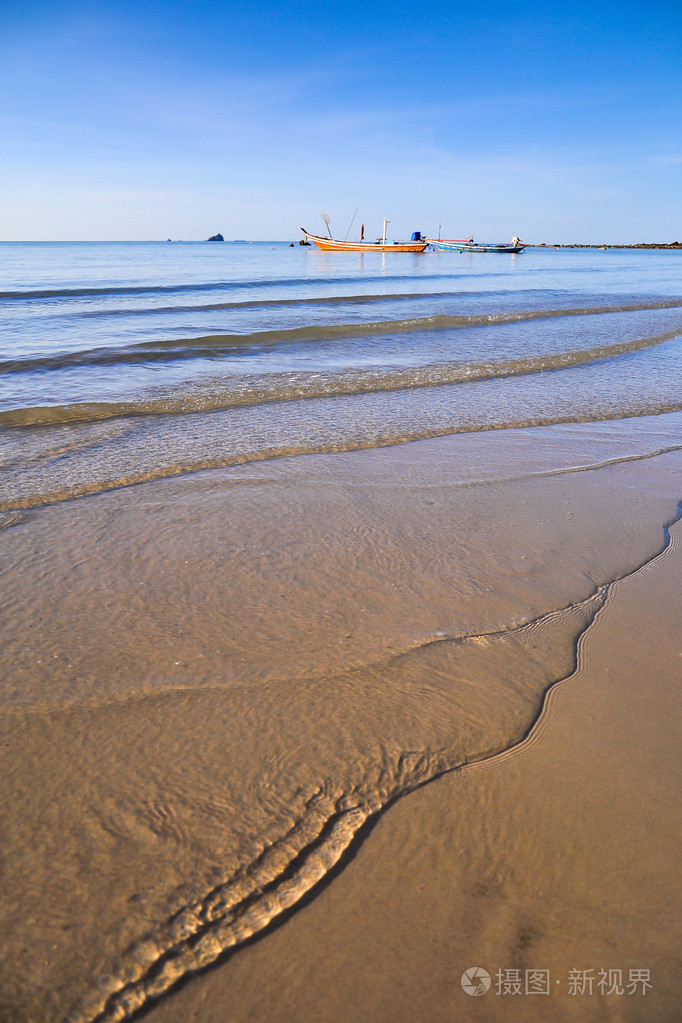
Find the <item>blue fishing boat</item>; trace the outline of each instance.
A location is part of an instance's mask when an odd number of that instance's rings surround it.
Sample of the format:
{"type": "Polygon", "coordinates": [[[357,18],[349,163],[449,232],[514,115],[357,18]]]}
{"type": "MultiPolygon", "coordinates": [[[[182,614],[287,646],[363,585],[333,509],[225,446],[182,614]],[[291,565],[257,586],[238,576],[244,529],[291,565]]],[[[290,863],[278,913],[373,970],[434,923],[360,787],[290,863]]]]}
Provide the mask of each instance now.
{"type": "Polygon", "coordinates": [[[516,236],[510,244],[502,243],[476,243],[473,237],[466,239],[427,239],[430,246],[439,250],[463,252],[486,252],[519,253],[526,247],[516,236]]]}

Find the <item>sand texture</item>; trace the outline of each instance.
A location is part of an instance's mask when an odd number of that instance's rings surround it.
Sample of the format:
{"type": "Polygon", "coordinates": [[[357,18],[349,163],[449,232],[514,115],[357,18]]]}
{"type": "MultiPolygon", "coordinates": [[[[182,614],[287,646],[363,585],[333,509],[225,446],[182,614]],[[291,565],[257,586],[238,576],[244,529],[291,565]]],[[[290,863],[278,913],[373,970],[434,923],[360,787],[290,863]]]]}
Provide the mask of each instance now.
{"type": "Polygon", "coordinates": [[[404,798],[385,813],[344,871],[285,925],[183,990],[146,1018],[155,1023],[241,1021],[473,1021],[675,1021],[679,1019],[681,842],[680,747],[680,687],[682,680],[681,530],[677,525],[668,551],[634,576],[615,584],[605,605],[580,643],[578,668],[571,677],[551,690],[540,718],[527,740],[507,753],[442,778],[404,798]],[[462,990],[460,975],[473,965],[487,968],[493,984],[483,997],[470,997],[462,990]],[[551,995],[525,993],[526,971],[549,971],[551,995]],[[648,970],[652,987],[630,989],[630,979],[637,970],[648,970]],[[522,978],[522,995],[503,992],[517,974],[522,978]]]}
{"type": "MultiPolygon", "coordinates": [[[[3,613],[0,640],[0,813],[3,824],[1,1015],[9,1021],[112,1023],[149,1010],[155,1020],[414,1020],[496,1018],[514,996],[467,997],[458,982],[464,968],[550,969],[566,990],[570,968],[651,969],[654,987],[646,996],[552,998],[560,1019],[672,1020],[674,917],[675,702],[680,673],[678,550],[671,540],[679,514],[681,457],[674,437],[653,420],[626,434],[617,427],[553,428],[456,437],[352,454],[301,457],[207,472],[4,515],[0,532],[3,613]]],[[[538,1011],[532,998],[519,998],[516,1019],[538,1011]]]]}

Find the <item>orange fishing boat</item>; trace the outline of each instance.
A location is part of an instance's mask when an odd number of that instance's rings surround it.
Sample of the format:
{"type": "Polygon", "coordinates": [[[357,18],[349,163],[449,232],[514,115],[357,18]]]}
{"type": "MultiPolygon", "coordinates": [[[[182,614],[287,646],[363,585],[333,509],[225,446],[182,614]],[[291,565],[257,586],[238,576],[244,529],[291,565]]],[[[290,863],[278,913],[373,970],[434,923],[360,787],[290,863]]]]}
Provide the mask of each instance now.
{"type": "Polygon", "coordinates": [[[382,252],[412,252],[419,253],[424,251],[428,243],[419,232],[414,232],[411,242],[398,241],[394,242],[386,242],[386,226],[388,221],[384,220],[384,228],[383,237],[378,239],[374,243],[366,242],[362,239],[365,230],[361,231],[361,240],[357,242],[336,240],[331,237],[325,237],[312,234],[305,229],[301,228],[307,240],[311,241],[320,249],[324,251],[382,252]]]}

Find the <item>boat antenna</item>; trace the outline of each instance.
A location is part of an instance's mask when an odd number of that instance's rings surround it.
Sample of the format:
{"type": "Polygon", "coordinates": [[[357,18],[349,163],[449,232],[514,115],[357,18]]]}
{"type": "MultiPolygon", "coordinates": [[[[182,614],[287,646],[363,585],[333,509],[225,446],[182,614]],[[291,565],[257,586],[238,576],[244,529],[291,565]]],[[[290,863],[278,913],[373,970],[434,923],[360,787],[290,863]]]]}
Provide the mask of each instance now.
{"type": "Polygon", "coordinates": [[[441,231],[442,225],[443,224],[439,223],[438,233],[438,237],[439,241],[441,237],[441,231]]]}
{"type": "Polygon", "coordinates": [[[330,219],[327,213],[322,213],[321,216],[327,227],[327,231],[330,239],[334,238],[331,233],[330,226],[330,219]]]}
{"type": "Polygon", "coordinates": [[[348,236],[352,227],[355,217],[358,211],[359,207],[356,206],[355,211],[352,218],[345,236],[344,241],[348,240],[348,236]]]}

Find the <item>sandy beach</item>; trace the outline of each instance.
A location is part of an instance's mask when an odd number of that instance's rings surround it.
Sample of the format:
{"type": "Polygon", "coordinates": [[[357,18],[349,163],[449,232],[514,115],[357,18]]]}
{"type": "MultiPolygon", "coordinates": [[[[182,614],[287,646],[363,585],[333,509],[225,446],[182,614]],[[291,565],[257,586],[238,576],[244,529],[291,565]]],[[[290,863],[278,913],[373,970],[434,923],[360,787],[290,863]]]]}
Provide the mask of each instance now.
{"type": "MultiPolygon", "coordinates": [[[[156,1020],[501,1019],[514,995],[495,994],[495,971],[551,971],[553,1019],[674,1020],[676,1001],[675,822],[679,817],[676,699],[680,673],[679,550],[675,541],[680,473],[676,416],[633,423],[554,427],[466,435],[353,453],[284,459],[195,474],[5,515],[0,540],[4,570],[2,745],[4,856],[2,1012],[9,1020],[122,1020],[141,1012],[156,1020]],[[599,970],[649,971],[646,994],[600,996],[596,987],[599,970]],[[463,972],[478,965],[489,970],[493,986],[484,999],[467,996],[459,982],[463,972]],[[568,995],[571,970],[594,970],[594,995],[568,995]]],[[[517,1000],[514,1019],[546,1019],[547,996],[517,1000]]]]}
{"type": "Polygon", "coordinates": [[[673,1021],[679,1019],[680,923],[676,902],[680,888],[679,688],[681,677],[682,642],[679,582],[682,556],[679,523],[666,554],[614,586],[602,611],[580,643],[577,672],[551,690],[530,737],[510,751],[440,779],[410,795],[386,812],[341,874],[282,928],[185,988],[147,1017],[150,1021],[299,1020],[474,1021],[478,1020],[673,1021]],[[472,967],[484,967],[491,987],[478,998],[464,992],[460,977],[472,967]]]}

